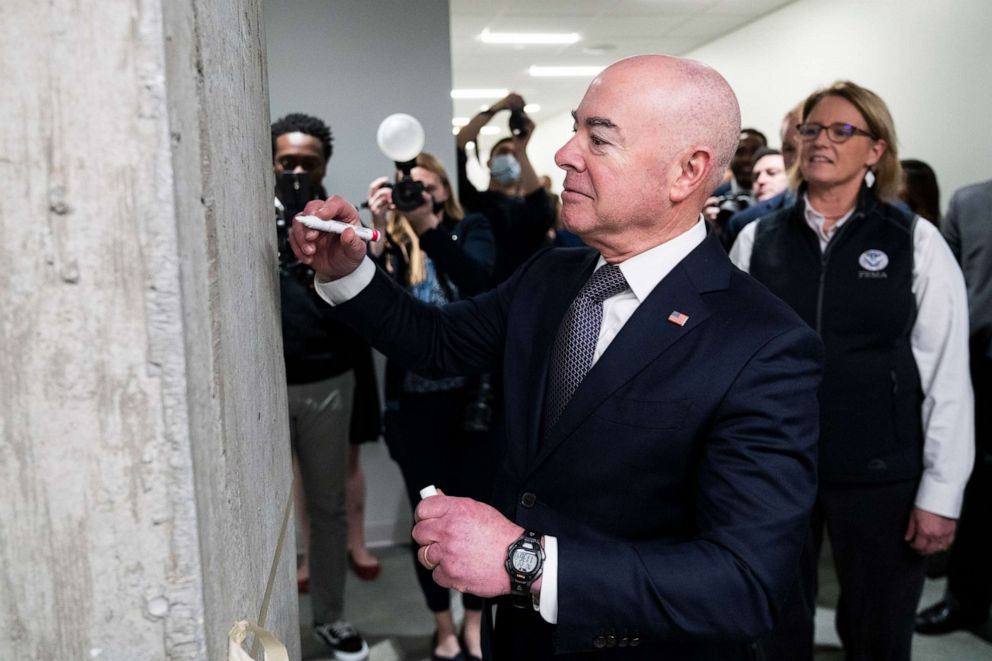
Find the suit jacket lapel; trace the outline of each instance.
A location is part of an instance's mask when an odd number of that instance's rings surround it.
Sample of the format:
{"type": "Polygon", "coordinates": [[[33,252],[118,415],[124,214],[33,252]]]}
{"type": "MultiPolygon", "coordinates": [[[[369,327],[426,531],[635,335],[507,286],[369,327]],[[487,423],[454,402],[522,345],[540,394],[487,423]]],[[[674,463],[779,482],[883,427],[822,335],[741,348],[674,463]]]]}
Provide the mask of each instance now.
{"type": "MultiPolygon", "coordinates": [[[[541,443],[538,454],[530,466],[531,472],[547,458],[600,404],[672,345],[704,323],[711,314],[700,293],[725,288],[729,285],[730,263],[718,240],[708,237],[665,277],[638,308],[581,383],[558,421],[541,443]],[[685,314],[689,318],[682,327],[668,320],[673,311],[685,314]]],[[[543,408],[544,378],[542,382],[538,410],[538,421],[543,408]]],[[[547,373],[548,358],[545,354],[542,373],[547,373]]]]}

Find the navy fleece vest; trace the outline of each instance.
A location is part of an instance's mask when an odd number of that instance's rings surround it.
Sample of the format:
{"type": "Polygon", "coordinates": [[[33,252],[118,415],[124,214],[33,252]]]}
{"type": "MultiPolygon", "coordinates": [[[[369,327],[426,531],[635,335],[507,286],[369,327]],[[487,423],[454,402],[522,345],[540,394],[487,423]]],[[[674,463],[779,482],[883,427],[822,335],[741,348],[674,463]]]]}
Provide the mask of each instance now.
{"type": "Polygon", "coordinates": [[[879,202],[865,189],[853,216],[839,228],[822,255],[816,235],[805,222],[803,201],[761,221],[757,226],[750,273],[791,306],[822,337],[826,350],[825,372],[819,394],[821,413],[821,434],[819,450],[820,477],[823,484],[876,483],[918,478],[922,471],[922,390],[917,366],[911,350],[910,336],[917,312],[912,289],[914,218],[893,207],[879,202]]]}

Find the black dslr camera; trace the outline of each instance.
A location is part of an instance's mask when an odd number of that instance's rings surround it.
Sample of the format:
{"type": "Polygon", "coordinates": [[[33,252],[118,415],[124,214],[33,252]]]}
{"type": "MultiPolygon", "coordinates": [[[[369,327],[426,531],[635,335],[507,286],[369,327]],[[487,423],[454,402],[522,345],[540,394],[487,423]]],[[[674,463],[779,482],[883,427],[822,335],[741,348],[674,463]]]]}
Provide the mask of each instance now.
{"type": "Polygon", "coordinates": [[[509,120],[509,130],[514,137],[519,137],[523,138],[527,136],[529,129],[529,120],[525,112],[521,109],[512,109],[509,120]]]}
{"type": "Polygon", "coordinates": [[[408,172],[404,172],[403,176],[394,184],[387,182],[382,186],[392,188],[392,202],[399,211],[407,212],[416,209],[424,204],[423,194],[426,190],[422,182],[414,180],[408,172]]]}
{"type": "Polygon", "coordinates": [[[726,223],[732,215],[749,207],[752,203],[752,198],[746,194],[736,193],[738,194],[728,193],[728,194],[718,197],[715,203],[708,206],[716,206],[719,210],[715,222],[720,228],[724,227],[726,223]]]}

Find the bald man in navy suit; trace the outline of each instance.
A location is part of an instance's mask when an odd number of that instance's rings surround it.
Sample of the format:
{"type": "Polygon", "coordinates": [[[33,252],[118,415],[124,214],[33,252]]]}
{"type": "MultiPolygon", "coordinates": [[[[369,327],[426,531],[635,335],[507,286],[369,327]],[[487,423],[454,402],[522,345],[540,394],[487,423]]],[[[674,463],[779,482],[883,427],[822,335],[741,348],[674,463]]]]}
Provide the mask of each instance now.
{"type": "MultiPolygon", "coordinates": [[[[594,79],[575,113],[575,133],[555,156],[565,173],[562,222],[592,249],[552,249],[538,253],[497,290],[441,308],[423,306],[407,296],[365,258],[365,244],[349,229],[339,236],[294,225],[292,237],[295,253],[317,272],[316,287],[337,313],[384,353],[425,374],[468,374],[503,369],[506,400],[506,455],[491,504],[442,495],[421,500],[413,533],[421,560],[439,584],[482,595],[497,606],[484,654],[493,659],[683,659],[728,661],[753,658],[752,641],[772,627],[795,574],[816,489],[817,389],[823,350],[814,333],[786,306],[730,264],[717,239],[708,235],[700,211],[733,157],[740,131],[739,107],[730,86],[715,70],[693,61],[652,54],[620,60],[594,79]]],[[[306,214],[358,224],[357,212],[337,196],[308,206],[306,214]]],[[[430,212],[427,195],[414,214],[430,212]]]]}

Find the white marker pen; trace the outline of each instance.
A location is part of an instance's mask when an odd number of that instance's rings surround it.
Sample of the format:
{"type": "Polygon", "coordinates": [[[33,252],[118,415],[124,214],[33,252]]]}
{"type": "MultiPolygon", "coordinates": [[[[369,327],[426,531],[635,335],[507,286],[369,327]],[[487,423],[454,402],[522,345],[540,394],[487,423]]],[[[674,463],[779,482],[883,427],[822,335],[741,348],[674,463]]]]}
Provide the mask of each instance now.
{"type": "Polygon", "coordinates": [[[323,220],[315,216],[303,215],[298,215],[295,219],[310,229],[341,234],[347,229],[351,228],[360,239],[374,242],[379,240],[381,236],[380,231],[333,220],[323,220]]]}
{"type": "Polygon", "coordinates": [[[438,492],[434,485],[428,485],[420,490],[420,495],[422,499],[432,496],[436,496],[438,492]]]}

